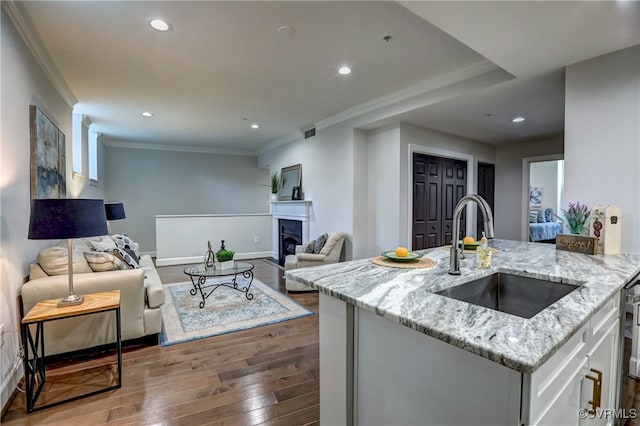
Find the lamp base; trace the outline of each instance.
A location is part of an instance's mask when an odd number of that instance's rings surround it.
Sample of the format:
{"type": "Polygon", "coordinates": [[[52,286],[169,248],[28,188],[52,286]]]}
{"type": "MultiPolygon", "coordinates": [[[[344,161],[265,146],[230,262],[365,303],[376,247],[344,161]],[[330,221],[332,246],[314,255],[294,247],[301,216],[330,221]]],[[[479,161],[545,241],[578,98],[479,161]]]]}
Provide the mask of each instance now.
{"type": "Polygon", "coordinates": [[[82,295],[70,294],[68,296],[60,300],[57,305],[58,308],[68,306],[78,305],[82,304],[84,299],[82,295]]]}

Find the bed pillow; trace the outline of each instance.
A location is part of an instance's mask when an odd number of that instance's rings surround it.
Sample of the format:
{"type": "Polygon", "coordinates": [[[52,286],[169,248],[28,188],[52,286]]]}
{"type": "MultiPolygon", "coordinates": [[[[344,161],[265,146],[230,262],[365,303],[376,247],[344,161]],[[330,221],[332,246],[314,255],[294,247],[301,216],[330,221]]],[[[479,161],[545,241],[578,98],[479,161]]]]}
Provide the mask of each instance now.
{"type": "Polygon", "coordinates": [[[529,215],[529,223],[537,223],[538,215],[538,211],[534,210],[530,210],[529,215]]]}
{"type": "Polygon", "coordinates": [[[538,211],[537,222],[540,223],[545,223],[545,217],[543,209],[538,211]]]}

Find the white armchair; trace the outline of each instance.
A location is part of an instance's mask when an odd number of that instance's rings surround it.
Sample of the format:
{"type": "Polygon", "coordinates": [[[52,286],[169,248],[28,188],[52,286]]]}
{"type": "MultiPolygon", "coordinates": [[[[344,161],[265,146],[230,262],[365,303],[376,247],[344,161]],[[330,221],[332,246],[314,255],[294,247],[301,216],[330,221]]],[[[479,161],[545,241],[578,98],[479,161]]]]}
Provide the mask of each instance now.
{"type": "MultiPolygon", "coordinates": [[[[339,261],[341,252],[344,244],[345,234],[341,232],[330,233],[324,246],[319,253],[304,253],[306,245],[296,245],[296,255],[288,255],[285,259],[285,270],[289,270],[320,265],[336,263],[339,261]]],[[[306,291],[313,289],[293,279],[287,278],[285,283],[287,291],[306,291]]]]}

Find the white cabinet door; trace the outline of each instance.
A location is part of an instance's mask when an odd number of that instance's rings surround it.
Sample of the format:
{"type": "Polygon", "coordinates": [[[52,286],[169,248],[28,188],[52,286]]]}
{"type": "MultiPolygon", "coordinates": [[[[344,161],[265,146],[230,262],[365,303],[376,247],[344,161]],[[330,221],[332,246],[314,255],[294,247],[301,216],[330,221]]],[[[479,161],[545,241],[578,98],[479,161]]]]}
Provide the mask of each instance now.
{"type": "Polygon", "coordinates": [[[557,394],[557,398],[552,402],[543,416],[537,419],[535,425],[579,425],[579,419],[578,412],[581,407],[582,394],[585,387],[585,376],[588,369],[588,358],[585,357],[576,372],[565,384],[561,391],[557,394]]]}
{"type": "MultiPolygon", "coordinates": [[[[595,416],[585,419],[584,424],[589,426],[594,425],[600,425],[613,424],[613,419],[607,416],[607,409],[615,409],[616,385],[617,381],[615,376],[616,374],[619,331],[619,321],[615,321],[604,333],[600,335],[600,339],[594,342],[592,347],[588,354],[589,364],[589,376],[600,380],[599,411],[595,416]]],[[[597,385],[594,380],[590,379],[585,381],[583,396],[582,408],[593,408],[593,404],[589,403],[589,401],[597,402],[597,385]]]]}

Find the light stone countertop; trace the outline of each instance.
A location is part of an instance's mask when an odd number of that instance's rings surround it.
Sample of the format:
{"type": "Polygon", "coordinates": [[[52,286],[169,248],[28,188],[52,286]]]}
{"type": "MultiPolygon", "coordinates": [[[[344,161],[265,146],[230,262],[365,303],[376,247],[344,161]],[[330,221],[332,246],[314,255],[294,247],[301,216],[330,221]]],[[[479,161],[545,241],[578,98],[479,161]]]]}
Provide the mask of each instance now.
{"type": "Polygon", "coordinates": [[[494,240],[489,244],[500,251],[492,256],[492,267],[489,271],[476,269],[476,255],[472,254],[461,260],[461,276],[452,276],[447,273],[449,266],[449,252],[441,248],[419,251],[438,263],[431,269],[403,269],[378,266],[366,259],[288,271],[287,276],[334,297],[523,373],[532,373],[548,359],[609,300],[640,271],[640,255],[630,254],[593,256],[555,250],[555,245],[503,240],[494,240]],[[527,319],[438,295],[434,292],[479,278],[496,272],[505,272],[572,284],[583,284],[577,289],[531,318],[527,319]]]}

